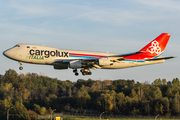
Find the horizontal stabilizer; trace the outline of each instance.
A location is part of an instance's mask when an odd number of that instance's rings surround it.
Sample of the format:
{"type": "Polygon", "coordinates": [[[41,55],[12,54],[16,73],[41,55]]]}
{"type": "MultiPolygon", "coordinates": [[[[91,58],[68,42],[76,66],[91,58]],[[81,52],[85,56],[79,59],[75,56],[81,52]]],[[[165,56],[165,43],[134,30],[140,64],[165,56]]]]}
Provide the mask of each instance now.
{"type": "Polygon", "coordinates": [[[176,58],[176,56],[173,56],[169,57],[165,57],[159,58],[149,59],[145,59],[145,61],[151,61],[162,60],[171,59],[172,58],[176,58]]]}

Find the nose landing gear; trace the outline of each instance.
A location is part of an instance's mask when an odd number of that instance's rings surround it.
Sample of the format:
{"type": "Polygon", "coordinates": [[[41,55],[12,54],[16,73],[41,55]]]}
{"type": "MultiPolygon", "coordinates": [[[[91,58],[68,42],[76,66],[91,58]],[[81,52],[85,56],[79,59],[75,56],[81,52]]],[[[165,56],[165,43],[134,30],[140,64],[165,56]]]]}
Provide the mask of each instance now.
{"type": "Polygon", "coordinates": [[[22,70],[23,69],[22,64],[22,62],[19,62],[20,66],[19,69],[22,70]]]}

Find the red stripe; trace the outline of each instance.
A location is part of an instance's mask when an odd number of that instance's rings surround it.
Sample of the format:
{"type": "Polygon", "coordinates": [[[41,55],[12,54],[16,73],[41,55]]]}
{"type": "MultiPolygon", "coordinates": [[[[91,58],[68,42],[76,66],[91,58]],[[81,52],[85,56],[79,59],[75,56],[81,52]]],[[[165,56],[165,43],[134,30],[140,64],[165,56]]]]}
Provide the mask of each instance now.
{"type": "Polygon", "coordinates": [[[99,55],[95,55],[83,54],[71,53],[69,53],[69,55],[73,55],[84,56],[99,57],[105,57],[107,56],[99,55]]]}

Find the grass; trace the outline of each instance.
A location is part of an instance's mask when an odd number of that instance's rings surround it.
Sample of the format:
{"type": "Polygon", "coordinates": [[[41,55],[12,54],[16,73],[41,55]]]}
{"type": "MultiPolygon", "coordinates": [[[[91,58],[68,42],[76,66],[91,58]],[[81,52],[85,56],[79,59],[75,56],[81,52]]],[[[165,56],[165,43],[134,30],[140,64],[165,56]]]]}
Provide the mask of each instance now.
{"type": "MultiPolygon", "coordinates": [[[[65,115],[61,118],[63,118],[63,120],[100,120],[101,119],[99,118],[97,117],[93,117],[79,116],[75,116],[65,115]]],[[[146,118],[148,119],[142,118],[143,119],[139,118],[108,118],[104,119],[106,118],[101,118],[103,120],[155,120],[155,118],[146,118]]],[[[179,119],[174,119],[160,118],[160,117],[156,119],[158,120],[177,120],[179,119]]]]}

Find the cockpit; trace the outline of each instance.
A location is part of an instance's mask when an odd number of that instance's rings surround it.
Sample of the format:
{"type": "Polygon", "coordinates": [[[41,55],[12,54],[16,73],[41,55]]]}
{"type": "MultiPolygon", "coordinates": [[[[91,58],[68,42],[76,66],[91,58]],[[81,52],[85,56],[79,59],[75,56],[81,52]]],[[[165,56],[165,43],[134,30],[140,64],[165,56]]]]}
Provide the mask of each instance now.
{"type": "Polygon", "coordinates": [[[20,45],[18,44],[13,47],[20,47],[20,45]]]}

